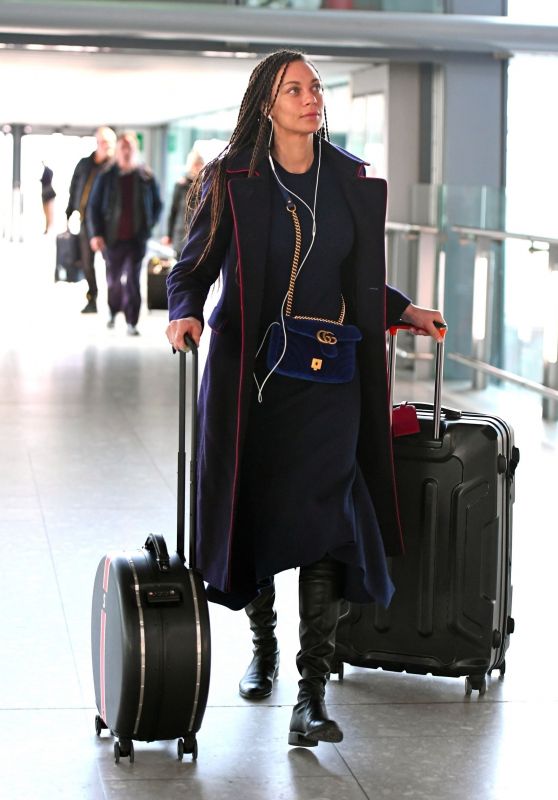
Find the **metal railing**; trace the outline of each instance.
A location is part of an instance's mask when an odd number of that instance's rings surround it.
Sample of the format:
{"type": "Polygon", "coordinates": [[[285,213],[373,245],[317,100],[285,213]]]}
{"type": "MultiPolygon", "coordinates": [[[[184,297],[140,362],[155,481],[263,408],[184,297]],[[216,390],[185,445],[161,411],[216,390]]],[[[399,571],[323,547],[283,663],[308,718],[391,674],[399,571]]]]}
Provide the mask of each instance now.
{"type": "Polygon", "coordinates": [[[503,370],[497,376],[496,368],[487,362],[487,350],[485,338],[481,336],[473,337],[475,350],[474,359],[458,354],[453,354],[455,361],[455,356],[459,356],[461,362],[474,369],[474,381],[478,387],[481,382],[477,376],[491,374],[504,380],[516,383],[540,394],[543,398],[542,404],[543,418],[556,421],[558,417],[558,346],[558,239],[551,237],[534,234],[501,230],[492,230],[463,226],[452,226],[451,230],[459,235],[475,242],[476,249],[475,262],[475,283],[479,274],[479,285],[485,287],[486,295],[483,308],[481,296],[478,309],[473,308],[473,318],[477,312],[480,318],[480,329],[486,329],[482,317],[486,320],[491,304],[490,289],[492,282],[488,273],[492,265],[491,250],[495,243],[501,244],[508,241],[530,241],[529,253],[547,252],[547,267],[546,284],[540,300],[540,309],[526,309],[526,313],[538,313],[542,317],[543,337],[543,378],[542,383],[525,379],[521,376],[503,370]]]}
{"type": "Polygon", "coordinates": [[[497,242],[502,242],[508,240],[517,240],[530,241],[534,250],[540,249],[534,247],[534,242],[558,246],[558,239],[549,237],[523,233],[505,231],[463,226],[452,226],[451,230],[464,236],[471,239],[482,238],[497,242]]]}
{"type": "MultiPolygon", "coordinates": [[[[472,323],[473,355],[469,356],[458,352],[446,352],[447,358],[473,370],[473,388],[485,389],[487,376],[520,386],[541,396],[543,419],[558,421],[558,238],[526,233],[454,225],[449,229],[464,239],[475,243],[473,316],[472,323]],[[492,292],[493,246],[511,240],[530,241],[529,253],[548,252],[548,289],[543,299],[548,309],[544,317],[543,381],[539,382],[490,364],[488,360],[489,343],[487,335],[487,319],[492,306],[492,292]]],[[[388,222],[386,228],[387,236],[402,234],[419,240],[423,237],[430,242],[435,238],[436,248],[417,249],[416,282],[419,293],[426,286],[427,297],[417,297],[417,302],[426,305],[433,303],[439,307],[443,304],[445,269],[445,254],[443,244],[447,234],[432,226],[402,223],[388,222]]],[[[398,348],[398,355],[413,362],[416,377],[424,377],[424,365],[421,372],[421,364],[433,359],[428,340],[427,349],[417,338],[414,353],[398,348]]]]}

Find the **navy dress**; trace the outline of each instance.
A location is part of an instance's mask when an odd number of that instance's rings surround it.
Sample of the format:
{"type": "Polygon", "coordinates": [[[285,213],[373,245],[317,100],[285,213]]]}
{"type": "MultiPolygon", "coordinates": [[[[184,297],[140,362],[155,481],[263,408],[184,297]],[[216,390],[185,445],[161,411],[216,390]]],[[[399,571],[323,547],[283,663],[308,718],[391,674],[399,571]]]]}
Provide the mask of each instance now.
{"type": "MultiPolygon", "coordinates": [[[[342,384],[328,384],[291,378],[273,373],[263,388],[260,399],[254,382],[239,492],[236,558],[231,566],[237,591],[227,595],[208,588],[209,599],[236,609],[249,602],[274,574],[293,567],[310,564],[329,554],[343,565],[343,597],[354,602],[378,602],[387,607],[393,592],[375,511],[356,459],[360,411],[360,391],[358,371],[353,381],[342,384]]],[[[352,217],[333,172],[321,163],[316,212],[316,239],[295,284],[293,313],[337,320],[341,310],[341,264],[351,251],[354,235],[352,217]]],[[[269,325],[278,319],[289,281],[294,247],[294,227],[281,190],[276,181],[272,201],[272,220],[259,341],[263,341],[269,325]]],[[[301,175],[289,173],[274,164],[281,182],[313,208],[318,159],[317,153],[310,171],[301,175]]],[[[301,261],[311,241],[312,219],[309,210],[294,197],[302,230],[301,261]]],[[[260,386],[268,373],[265,340],[254,370],[260,386]]]]}

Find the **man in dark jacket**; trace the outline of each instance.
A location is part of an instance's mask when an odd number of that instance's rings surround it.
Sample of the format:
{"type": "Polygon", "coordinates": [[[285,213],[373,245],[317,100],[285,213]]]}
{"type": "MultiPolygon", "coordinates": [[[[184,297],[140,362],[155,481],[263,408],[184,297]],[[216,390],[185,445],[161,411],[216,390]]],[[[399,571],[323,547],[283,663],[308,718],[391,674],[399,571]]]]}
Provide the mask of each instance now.
{"type": "Polygon", "coordinates": [[[125,315],[128,335],[138,335],[137,324],[141,307],[140,272],[148,238],[161,213],[162,205],[158,185],[151,171],[144,165],[139,163],[138,141],[134,132],[127,131],[117,136],[115,164],[100,174],[94,184],[87,210],[87,225],[92,251],[103,251],[107,268],[108,302],[110,313],[108,327],[113,329],[116,315],[121,310],[125,315]]]}
{"type": "Polygon", "coordinates": [[[116,140],[116,134],[111,128],[104,126],[97,129],[95,134],[97,145],[96,150],[88,156],[81,159],[76,166],[72,178],[69,191],[69,199],[66,211],[67,220],[77,210],[80,215],[80,248],[82,267],[88,285],[87,302],[81,313],[96,313],[98,292],[94,264],[94,253],[90,246],[86,225],[86,211],[93,184],[99,172],[110,164],[114,156],[116,140]]]}

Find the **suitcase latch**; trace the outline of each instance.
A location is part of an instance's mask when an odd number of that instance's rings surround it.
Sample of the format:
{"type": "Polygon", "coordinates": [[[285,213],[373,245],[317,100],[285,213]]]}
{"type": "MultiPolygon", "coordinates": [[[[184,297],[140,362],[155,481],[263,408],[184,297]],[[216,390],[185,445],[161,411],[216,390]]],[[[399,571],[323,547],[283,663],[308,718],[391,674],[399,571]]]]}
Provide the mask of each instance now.
{"type": "Polygon", "coordinates": [[[155,605],[164,604],[166,605],[180,603],[182,598],[179,590],[171,587],[163,587],[159,588],[154,588],[146,591],[146,600],[149,605],[155,605]]]}

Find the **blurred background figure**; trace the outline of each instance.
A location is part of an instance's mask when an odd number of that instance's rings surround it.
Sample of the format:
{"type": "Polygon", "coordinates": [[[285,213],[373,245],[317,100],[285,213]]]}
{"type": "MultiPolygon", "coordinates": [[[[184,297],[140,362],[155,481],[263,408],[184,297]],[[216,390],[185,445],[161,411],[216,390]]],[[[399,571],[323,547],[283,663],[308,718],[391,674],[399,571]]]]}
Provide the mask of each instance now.
{"type": "Polygon", "coordinates": [[[167,235],[163,236],[161,240],[163,244],[172,246],[179,258],[189,223],[189,216],[185,203],[186,196],[193,182],[203,167],[205,162],[199,151],[194,147],[186,157],[185,173],[176,183],[174,187],[172,202],[167,225],[167,235]]]}
{"type": "Polygon", "coordinates": [[[133,131],[125,131],[117,136],[115,163],[100,173],[93,185],[86,211],[86,220],[92,251],[103,251],[107,272],[108,302],[110,314],[107,326],[113,329],[117,313],[121,311],[125,314],[128,335],[139,336],[137,325],[141,304],[140,277],[142,262],[149,236],[160,215],[162,206],[158,185],[150,169],[139,161],[139,148],[137,136],[133,131]]]}
{"type": "Polygon", "coordinates": [[[42,203],[45,220],[45,226],[44,233],[46,234],[52,226],[54,214],[54,199],[57,195],[52,186],[53,172],[43,161],[43,171],[40,180],[42,186],[41,193],[42,203]]]}
{"type": "Polygon", "coordinates": [[[68,222],[73,212],[79,212],[80,224],[79,232],[82,269],[88,285],[87,296],[87,303],[80,313],[96,313],[98,291],[94,263],[95,253],[91,248],[86,226],[86,211],[93,184],[100,171],[111,163],[114,157],[116,141],[116,133],[109,127],[103,126],[98,128],[95,134],[97,143],[96,150],[88,156],[80,159],[75,168],[70,184],[68,205],[66,211],[66,215],[68,222]]]}

